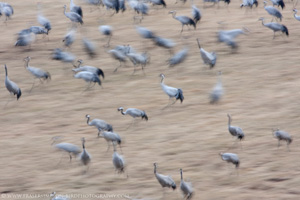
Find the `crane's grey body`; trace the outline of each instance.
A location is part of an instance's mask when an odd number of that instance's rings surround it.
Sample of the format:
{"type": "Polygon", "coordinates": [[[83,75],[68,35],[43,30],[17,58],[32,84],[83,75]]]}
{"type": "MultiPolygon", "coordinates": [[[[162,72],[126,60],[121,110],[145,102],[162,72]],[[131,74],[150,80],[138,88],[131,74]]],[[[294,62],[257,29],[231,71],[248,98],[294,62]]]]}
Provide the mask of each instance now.
{"type": "Polygon", "coordinates": [[[187,48],[185,48],[181,50],[172,56],[168,61],[170,67],[172,67],[183,62],[186,58],[188,54],[189,49],[187,48]]]}
{"type": "Polygon", "coordinates": [[[120,62],[120,65],[117,67],[116,68],[114,71],[115,72],[117,72],[118,68],[121,67],[121,63],[123,63],[127,61],[127,56],[122,51],[114,49],[110,50],[109,52],[112,56],[112,57],[120,62]]]}
{"type": "Polygon", "coordinates": [[[73,12],[78,13],[76,14],[80,15],[81,18],[83,18],[83,13],[81,7],[74,4],[73,0],[70,0],[70,11],[73,12]]]}
{"type": "Polygon", "coordinates": [[[98,130],[99,131],[98,134],[102,131],[108,131],[113,132],[113,128],[112,125],[109,124],[103,120],[97,119],[93,119],[90,123],[90,115],[87,114],[86,116],[87,120],[87,124],[90,126],[95,126],[98,130]]]}
{"type": "Polygon", "coordinates": [[[62,150],[68,153],[69,153],[70,158],[70,162],[72,158],[72,154],[76,157],[77,155],[81,153],[81,149],[76,145],[69,143],[58,143],[60,144],[55,144],[54,147],[60,150],[62,150]]]}
{"type": "Polygon", "coordinates": [[[91,58],[94,58],[96,54],[96,45],[90,40],[86,38],[83,38],[82,40],[84,48],[84,49],[91,58]]]}
{"type": "Polygon", "coordinates": [[[264,23],[264,18],[260,18],[259,20],[262,21],[262,25],[272,30],[273,30],[274,34],[273,35],[273,40],[275,37],[275,33],[279,31],[281,31],[281,32],[286,34],[288,37],[289,33],[288,30],[286,26],[275,22],[264,23]]]}
{"type": "Polygon", "coordinates": [[[78,23],[83,24],[83,22],[82,17],[78,14],[74,12],[66,12],[66,5],[64,5],[64,13],[66,17],[70,19],[73,23],[78,23]]]}
{"type": "Polygon", "coordinates": [[[192,5],[192,13],[193,19],[196,25],[201,19],[202,15],[199,9],[194,5],[192,5]]]}
{"type": "Polygon", "coordinates": [[[245,136],[244,132],[243,131],[240,127],[235,126],[231,126],[232,119],[230,115],[228,114],[227,113],[228,119],[228,129],[230,134],[238,139],[242,140],[245,136]]]}
{"type": "Polygon", "coordinates": [[[108,151],[110,147],[110,143],[116,143],[121,146],[121,141],[122,143],[121,137],[117,133],[109,131],[103,131],[102,133],[101,131],[101,135],[99,131],[98,136],[98,137],[102,137],[107,141],[108,145],[107,151],[108,151]]]}
{"type": "Polygon", "coordinates": [[[193,19],[190,18],[186,16],[176,16],[176,10],[168,12],[171,13],[172,13],[173,18],[179,21],[182,25],[181,33],[182,31],[183,33],[183,29],[184,25],[189,26],[187,25],[191,25],[195,28],[193,29],[196,29],[196,24],[193,19]]]}
{"type": "Polygon", "coordinates": [[[103,26],[99,26],[99,28],[98,28],[100,32],[104,35],[108,36],[109,37],[106,45],[104,46],[108,47],[111,39],[113,30],[111,26],[107,25],[101,25],[103,26]]]}
{"type": "Polygon", "coordinates": [[[280,145],[280,141],[282,140],[287,142],[287,147],[289,150],[289,146],[291,142],[292,144],[292,138],[289,133],[286,132],[278,129],[277,130],[273,130],[273,136],[278,139],[278,149],[280,145]]]}
{"type": "Polygon", "coordinates": [[[258,5],[258,1],[256,0],[243,0],[243,2],[240,6],[241,8],[244,7],[248,7],[252,8],[254,4],[255,6],[256,4],[256,8],[258,5]]]}
{"type": "Polygon", "coordinates": [[[298,10],[297,9],[293,9],[294,14],[294,18],[299,21],[300,21],[300,16],[297,15],[298,10]]]}
{"type": "Polygon", "coordinates": [[[264,9],[271,15],[276,18],[280,19],[281,22],[282,18],[282,15],[279,10],[274,7],[270,6],[266,6],[267,4],[266,0],[265,2],[264,0],[264,9]]]}
{"type": "Polygon", "coordinates": [[[39,26],[31,26],[30,28],[31,32],[37,35],[38,34],[48,34],[48,32],[46,28],[39,26]]]}
{"type": "Polygon", "coordinates": [[[35,39],[35,35],[29,30],[31,29],[26,29],[18,33],[18,37],[16,42],[15,45],[16,46],[27,46],[32,44],[30,43],[33,43],[35,39]]]}
{"type": "Polygon", "coordinates": [[[105,75],[104,77],[104,72],[99,68],[92,66],[81,66],[83,62],[80,58],[77,62],[80,64],[74,69],[71,70],[75,72],[78,73],[76,72],[86,71],[91,72],[97,75],[98,76],[100,76],[100,74],[103,78],[104,80],[105,75]]]}
{"type": "Polygon", "coordinates": [[[136,29],[140,36],[146,39],[151,39],[155,38],[155,34],[150,30],[144,27],[138,26],[136,26],[136,29]]]}
{"type": "Polygon", "coordinates": [[[157,36],[153,38],[153,40],[157,46],[163,47],[168,49],[172,49],[175,45],[175,43],[170,39],[163,38],[158,36],[157,36]]]}
{"type": "Polygon", "coordinates": [[[37,18],[40,25],[42,25],[47,31],[47,35],[52,28],[51,25],[51,22],[41,14],[39,14],[37,18]]]}
{"type": "Polygon", "coordinates": [[[1,1],[0,6],[0,17],[3,13],[4,14],[6,18],[5,21],[6,21],[14,14],[14,10],[12,6],[11,5],[7,3],[2,3],[1,1]]]}
{"type": "Polygon", "coordinates": [[[7,89],[11,94],[16,95],[17,95],[17,100],[21,97],[22,93],[21,90],[16,83],[10,80],[8,76],[7,70],[7,66],[5,64],[5,74],[6,72],[5,81],[5,85],[7,89]]]}
{"type": "Polygon", "coordinates": [[[69,63],[73,63],[75,59],[75,57],[72,53],[61,50],[63,49],[57,48],[55,49],[54,50],[52,55],[52,59],[56,60],[60,60],[60,61],[69,63]]]}
{"type": "Polygon", "coordinates": [[[126,54],[126,55],[134,65],[134,70],[133,75],[136,71],[136,67],[137,65],[141,65],[143,71],[144,73],[144,68],[149,61],[149,55],[146,53],[130,53],[126,54]]]}
{"type": "Polygon", "coordinates": [[[145,111],[143,111],[139,109],[133,108],[129,108],[124,112],[123,113],[124,108],[122,107],[121,107],[117,109],[119,110],[117,111],[121,111],[121,114],[124,115],[129,115],[134,118],[141,117],[141,119],[146,119],[144,120],[148,121],[148,117],[145,111]]]}
{"type": "Polygon", "coordinates": [[[79,155],[79,159],[83,165],[88,165],[91,161],[91,156],[85,148],[85,138],[82,138],[82,146],[83,150],[82,151],[79,155]]]}
{"type": "Polygon", "coordinates": [[[210,102],[211,104],[218,103],[223,95],[223,88],[222,84],[221,75],[223,73],[219,72],[218,74],[218,78],[217,83],[214,87],[210,94],[210,102]]]}
{"type": "Polygon", "coordinates": [[[123,157],[124,156],[122,156],[119,154],[118,153],[116,150],[115,144],[113,142],[114,150],[114,151],[112,159],[113,164],[115,168],[116,172],[121,173],[123,173],[125,168],[125,161],[123,157]]]}
{"type": "Polygon", "coordinates": [[[162,187],[165,188],[163,187],[172,188],[174,191],[176,188],[176,184],[174,180],[173,180],[171,176],[168,176],[157,173],[156,168],[157,168],[157,164],[155,162],[154,165],[154,173],[156,178],[162,187]]]}
{"type": "Polygon", "coordinates": [[[235,165],[236,167],[237,168],[238,168],[240,163],[239,158],[237,155],[238,154],[230,153],[220,153],[220,155],[222,159],[223,160],[231,163],[235,165]]]}
{"type": "Polygon", "coordinates": [[[223,42],[232,48],[232,49],[237,48],[237,45],[235,39],[238,35],[245,34],[244,30],[240,29],[235,29],[231,30],[226,30],[228,31],[223,30],[219,31],[218,34],[218,38],[219,42],[223,42]]]}
{"type": "Polygon", "coordinates": [[[93,81],[94,85],[96,83],[101,86],[101,81],[97,74],[93,73],[94,72],[85,71],[81,71],[77,73],[73,76],[76,78],[85,80],[87,83],[91,84],[93,81]]]}
{"type": "Polygon", "coordinates": [[[183,179],[182,169],[180,169],[181,178],[180,187],[180,188],[183,194],[184,198],[184,199],[189,200],[191,199],[193,195],[193,191],[192,184],[189,182],[185,182],[183,179]]]}
{"type": "Polygon", "coordinates": [[[164,78],[165,78],[164,74],[160,74],[161,80],[161,85],[162,89],[169,97],[169,99],[174,98],[175,98],[175,101],[171,104],[174,104],[179,98],[181,102],[182,103],[184,99],[184,98],[182,90],[177,88],[171,87],[167,85],[164,84],[164,78]]]}
{"type": "Polygon", "coordinates": [[[214,52],[208,52],[202,48],[198,39],[197,39],[199,50],[200,48],[200,53],[204,64],[209,65],[210,67],[210,69],[214,67],[216,63],[217,57],[216,53],[214,52]]]}
{"type": "Polygon", "coordinates": [[[73,29],[69,31],[64,37],[62,41],[63,41],[65,46],[68,47],[69,47],[73,44],[75,40],[75,37],[76,31],[73,29]]]}

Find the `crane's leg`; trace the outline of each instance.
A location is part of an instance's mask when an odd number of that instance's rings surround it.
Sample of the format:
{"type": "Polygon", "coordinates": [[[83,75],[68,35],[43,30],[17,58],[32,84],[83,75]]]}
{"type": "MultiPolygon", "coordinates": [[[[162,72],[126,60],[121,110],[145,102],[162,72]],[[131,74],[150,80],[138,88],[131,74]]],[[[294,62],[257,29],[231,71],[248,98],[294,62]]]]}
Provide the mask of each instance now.
{"type": "Polygon", "coordinates": [[[35,79],[34,77],[34,81],[31,88],[29,92],[30,93],[34,87],[35,83],[35,79]]]}
{"type": "Polygon", "coordinates": [[[287,148],[290,153],[290,150],[288,142],[287,143],[287,148]]]}
{"type": "Polygon", "coordinates": [[[278,149],[280,146],[280,140],[278,140],[278,149]]]}
{"type": "Polygon", "coordinates": [[[184,25],[182,25],[181,34],[183,31],[183,29],[184,25]]]}
{"type": "Polygon", "coordinates": [[[110,35],[108,39],[107,44],[103,47],[109,47],[110,42],[112,35],[110,35]]]}
{"type": "Polygon", "coordinates": [[[274,41],[275,38],[275,32],[274,30],[273,39],[274,41]]]}
{"type": "Polygon", "coordinates": [[[69,152],[70,161],[71,163],[72,159],[71,152],[70,154],[69,152]]]}
{"type": "Polygon", "coordinates": [[[120,65],[117,67],[116,68],[113,72],[115,72],[113,73],[117,72],[118,68],[121,67],[121,62],[120,60],[120,65]]]}

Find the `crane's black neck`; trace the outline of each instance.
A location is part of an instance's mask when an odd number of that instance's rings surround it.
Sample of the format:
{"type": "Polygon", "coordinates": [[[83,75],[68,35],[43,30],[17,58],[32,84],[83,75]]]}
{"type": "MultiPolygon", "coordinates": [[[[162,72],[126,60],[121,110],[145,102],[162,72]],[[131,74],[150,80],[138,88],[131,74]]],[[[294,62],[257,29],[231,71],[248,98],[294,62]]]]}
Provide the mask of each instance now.
{"type": "Polygon", "coordinates": [[[8,76],[6,64],[5,66],[5,70],[6,78],[8,76]]]}
{"type": "Polygon", "coordinates": [[[180,171],[181,176],[181,180],[183,180],[182,168],[180,171]]]}
{"type": "Polygon", "coordinates": [[[84,150],[85,148],[85,141],[83,139],[82,146],[84,150]]]}
{"type": "Polygon", "coordinates": [[[29,63],[29,60],[26,59],[25,62],[25,66],[24,64],[25,68],[28,67],[29,63]]]}
{"type": "Polygon", "coordinates": [[[87,117],[87,124],[89,124],[90,117],[87,117]]]}
{"type": "Polygon", "coordinates": [[[161,83],[165,82],[164,81],[164,76],[161,76],[161,83]]]}
{"type": "Polygon", "coordinates": [[[232,119],[231,121],[231,117],[232,116],[228,115],[228,127],[230,127],[231,123],[232,119]]]}
{"type": "Polygon", "coordinates": [[[122,115],[126,115],[127,114],[123,112],[123,109],[121,109],[121,111],[122,115]]]}
{"type": "Polygon", "coordinates": [[[154,174],[156,174],[156,164],[154,164],[154,174]]]}

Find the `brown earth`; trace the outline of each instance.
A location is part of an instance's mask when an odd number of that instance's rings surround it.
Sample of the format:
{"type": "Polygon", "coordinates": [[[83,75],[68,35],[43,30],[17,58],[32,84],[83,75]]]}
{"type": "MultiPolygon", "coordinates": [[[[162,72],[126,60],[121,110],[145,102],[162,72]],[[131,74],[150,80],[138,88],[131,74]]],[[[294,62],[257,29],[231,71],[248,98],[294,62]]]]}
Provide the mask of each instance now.
{"type": "Polygon", "coordinates": [[[209,7],[204,9],[202,1],[193,1],[202,10],[203,18],[195,31],[186,29],[180,36],[181,25],[167,13],[171,10],[177,10],[177,14],[191,16],[190,2],[185,3],[168,0],[167,9],[150,7],[150,11],[140,25],[149,28],[162,37],[169,38],[176,42],[175,52],[187,45],[190,50],[185,62],[172,68],[168,67],[166,61],[169,57],[168,50],[154,46],[152,42],[141,38],[136,31],[133,19],[134,13],[131,9],[113,16],[103,8],[90,12],[91,6],[81,1],[74,2],[83,7],[84,15],[84,25],[79,28],[76,42],[69,50],[88,65],[100,67],[106,73],[102,88],[96,85],[92,90],[83,92],[86,86],[84,81],[73,78],[72,65],[50,59],[53,48],[62,47],[61,40],[71,26],[70,21],[63,14],[63,4],[69,5],[68,1],[60,1],[42,0],[43,13],[52,23],[49,39],[39,36],[29,51],[14,46],[17,32],[32,25],[38,25],[36,18],[38,1],[28,0],[12,0],[8,1],[14,8],[15,13],[5,26],[2,15],[0,57],[1,62],[0,77],[1,118],[0,193],[35,194],[50,194],[53,190],[60,194],[126,194],[137,198],[160,199],[181,199],[180,190],[166,190],[163,198],[163,192],[153,173],[153,163],[158,162],[158,172],[171,175],[179,187],[180,180],[179,168],[183,168],[185,179],[192,182],[195,192],[194,199],[231,199],[299,199],[300,172],[298,139],[299,117],[299,47],[300,22],[295,20],[292,12],[293,2],[286,2],[286,7],[282,12],[284,17],[282,23],[289,27],[290,37],[278,36],[272,41],[273,32],[261,25],[257,18],[264,17],[270,22],[271,17],[264,11],[262,1],[258,8],[246,13],[246,8],[239,9],[240,1],[232,1],[227,10],[222,1],[219,8],[209,7]],[[126,67],[120,68],[117,73],[112,73],[118,62],[111,57],[103,46],[107,40],[98,32],[99,24],[107,24],[114,27],[114,34],[110,46],[131,44],[138,52],[147,51],[151,56],[151,63],[145,68],[145,77],[141,70],[132,76],[133,66],[129,61],[126,67]],[[112,162],[112,149],[106,154],[107,143],[102,139],[97,139],[97,129],[86,125],[85,114],[90,114],[92,118],[99,118],[113,124],[114,129],[123,139],[123,154],[126,159],[128,176],[115,174],[112,162]],[[88,173],[83,174],[84,168],[76,160],[69,164],[68,155],[55,150],[51,145],[53,136],[63,136],[62,142],[69,142],[80,146],[82,137],[86,137],[86,148],[93,157],[88,173]],[[217,42],[216,34],[219,28],[219,21],[225,21],[227,29],[247,27],[251,33],[238,37],[239,50],[232,54],[230,48],[217,42]],[[43,68],[51,73],[52,81],[39,86],[29,93],[34,78],[25,70],[23,60],[27,56],[31,56],[31,66],[43,68]],[[165,84],[183,89],[185,99],[182,105],[178,102],[170,108],[162,109],[168,102],[168,97],[163,92],[160,86],[159,73],[165,73],[165,84]],[[141,121],[127,129],[132,120],[130,116],[122,116],[117,110],[118,106],[139,108],[148,112],[149,122],[141,121]],[[236,144],[229,150],[234,141],[227,129],[227,112],[233,116],[233,125],[240,126],[246,134],[242,149],[236,144]],[[216,74],[220,69],[223,73],[224,98],[216,105],[210,105],[208,97],[209,93],[216,83],[216,74]],[[204,48],[208,51],[216,51],[218,56],[217,65],[211,71],[202,62],[195,38],[200,39],[204,48]],[[19,85],[23,93],[18,102],[10,96],[4,85],[4,63],[8,66],[9,77],[19,85]],[[271,129],[277,127],[290,133],[294,139],[289,153],[284,143],[277,150],[277,141],[271,136],[271,129]],[[227,151],[238,153],[241,162],[238,176],[233,166],[223,162],[218,154],[227,151]],[[94,41],[98,48],[98,56],[91,60],[83,50],[81,40],[84,36],[94,41]]]}

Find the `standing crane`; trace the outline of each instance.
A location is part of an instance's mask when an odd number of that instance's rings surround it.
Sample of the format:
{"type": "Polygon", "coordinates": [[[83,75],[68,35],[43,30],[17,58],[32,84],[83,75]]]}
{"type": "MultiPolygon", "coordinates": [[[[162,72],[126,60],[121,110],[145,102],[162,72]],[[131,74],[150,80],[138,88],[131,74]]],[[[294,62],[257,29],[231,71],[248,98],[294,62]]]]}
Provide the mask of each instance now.
{"type": "Polygon", "coordinates": [[[172,67],[183,62],[186,58],[188,54],[189,49],[187,48],[186,48],[182,49],[182,50],[178,52],[174,55],[168,60],[169,66],[172,67]]]}
{"type": "Polygon", "coordinates": [[[5,81],[5,85],[7,89],[11,94],[16,95],[17,95],[17,100],[21,97],[22,93],[21,90],[16,83],[10,80],[8,76],[7,67],[5,63],[5,75],[6,73],[5,81]]]}
{"type": "Polygon", "coordinates": [[[172,14],[173,18],[177,20],[182,24],[182,28],[181,32],[182,34],[184,25],[189,26],[187,25],[191,25],[195,28],[193,29],[196,29],[196,24],[193,19],[190,18],[186,16],[176,16],[176,10],[172,10],[174,11],[170,11],[169,14],[172,14]]]}
{"type": "Polygon", "coordinates": [[[81,71],[77,73],[73,76],[76,78],[85,80],[88,84],[89,83],[87,88],[85,89],[87,90],[89,89],[92,82],[95,84],[92,87],[97,83],[102,87],[101,85],[101,81],[99,77],[95,74],[91,72],[87,71],[81,71]]]}
{"type": "Polygon", "coordinates": [[[280,143],[281,140],[286,141],[288,150],[290,151],[289,146],[292,142],[292,137],[286,132],[278,129],[276,130],[272,130],[273,134],[274,137],[278,139],[278,147],[279,149],[280,143]]]}
{"type": "MultiPolygon", "coordinates": [[[[78,154],[82,153],[81,152],[81,149],[76,145],[69,143],[59,143],[54,145],[54,147],[58,149],[66,152],[69,153],[70,161],[71,163],[72,157],[72,153],[75,158],[78,154]]],[[[53,137],[55,138],[51,138],[54,140],[52,144],[52,146],[55,142],[56,143],[57,139],[57,137],[53,137]]]]}
{"type": "Polygon", "coordinates": [[[279,10],[271,6],[267,6],[267,2],[265,0],[264,2],[264,8],[268,13],[274,17],[276,18],[274,19],[279,18],[280,20],[281,22],[282,20],[282,15],[279,10]]]}
{"type": "Polygon", "coordinates": [[[144,120],[148,121],[148,117],[145,111],[143,111],[139,109],[133,108],[129,108],[124,112],[123,113],[124,108],[123,107],[119,107],[118,110],[119,111],[120,111],[122,115],[127,115],[127,114],[131,116],[135,121],[135,118],[140,117],[142,118],[140,119],[146,119],[144,120]]]}
{"type": "Polygon", "coordinates": [[[108,151],[110,147],[110,143],[117,143],[120,147],[121,150],[121,142],[122,142],[121,138],[118,133],[108,131],[104,131],[103,133],[102,131],[101,135],[99,131],[98,136],[99,137],[100,137],[104,138],[107,142],[108,146],[107,151],[108,151]]]}
{"type": "Polygon", "coordinates": [[[14,13],[13,7],[9,4],[5,3],[2,3],[1,1],[0,6],[0,17],[3,13],[4,14],[6,18],[5,20],[5,24],[7,20],[10,19],[10,18],[14,13]]]}
{"type": "Polygon", "coordinates": [[[75,72],[78,73],[76,72],[86,71],[91,72],[97,75],[98,76],[100,76],[100,74],[103,78],[104,80],[104,73],[102,69],[91,66],[86,66],[88,65],[82,66],[83,60],[81,59],[80,58],[77,62],[79,63],[77,67],[74,69],[71,70],[75,72]]]}
{"type": "Polygon", "coordinates": [[[64,15],[68,18],[74,23],[78,23],[83,24],[83,22],[82,17],[78,14],[74,12],[66,12],[66,5],[64,5],[64,15]]]}
{"type": "Polygon", "coordinates": [[[218,102],[221,98],[223,94],[223,90],[222,81],[221,77],[222,73],[220,70],[218,73],[218,79],[217,83],[214,87],[210,94],[210,103],[213,104],[218,102]]]}
{"type": "Polygon", "coordinates": [[[240,127],[235,126],[231,126],[232,119],[230,114],[227,114],[228,118],[228,129],[230,134],[238,139],[242,140],[245,136],[244,132],[243,131],[240,127]]]}
{"type": "Polygon", "coordinates": [[[252,8],[254,4],[257,8],[258,4],[258,1],[256,0],[243,0],[243,2],[240,6],[241,8],[244,7],[250,7],[252,10],[252,8]]]}
{"type": "Polygon", "coordinates": [[[90,126],[95,126],[98,130],[98,136],[100,132],[103,131],[108,131],[113,132],[113,128],[112,125],[109,124],[103,120],[97,119],[93,119],[90,123],[90,115],[87,114],[86,116],[87,120],[87,124],[90,126]]]}
{"type": "Polygon", "coordinates": [[[121,51],[115,49],[111,49],[113,50],[108,51],[112,56],[112,57],[120,62],[120,65],[116,67],[117,68],[113,71],[116,72],[117,72],[118,68],[121,67],[122,63],[125,63],[127,61],[127,57],[126,57],[125,53],[124,53],[121,51]]]}
{"type": "Polygon", "coordinates": [[[51,22],[46,18],[42,15],[41,10],[41,5],[42,4],[38,3],[38,11],[39,9],[37,19],[40,25],[41,25],[47,30],[47,34],[48,34],[52,27],[51,26],[51,22]]]}
{"type": "Polygon", "coordinates": [[[113,162],[113,164],[115,168],[116,172],[121,173],[123,173],[125,168],[125,161],[123,157],[122,155],[121,157],[120,153],[119,155],[116,149],[115,143],[113,143],[114,151],[112,160],[113,162]]]}
{"type": "Polygon", "coordinates": [[[33,89],[35,83],[35,79],[37,78],[39,79],[41,83],[43,83],[42,80],[52,79],[51,78],[51,77],[50,73],[39,68],[34,67],[30,66],[29,67],[29,63],[31,59],[29,56],[24,59],[25,65],[24,65],[27,70],[34,76],[34,81],[32,87],[30,91],[33,89]]]}
{"type": "MultiPolygon", "coordinates": [[[[178,88],[171,87],[167,85],[164,84],[164,80],[165,76],[164,74],[160,74],[161,80],[161,86],[163,91],[169,96],[169,101],[171,98],[175,98],[175,102],[174,100],[172,104],[170,104],[171,105],[173,105],[179,98],[181,102],[182,103],[184,99],[184,98],[182,89],[178,88]]],[[[167,106],[169,106],[169,104],[168,104],[167,106]]]]}
{"type": "Polygon", "coordinates": [[[133,75],[136,71],[136,67],[137,65],[141,65],[143,73],[145,74],[144,69],[145,66],[146,68],[146,65],[149,61],[150,59],[148,54],[146,53],[127,53],[126,55],[131,61],[134,65],[134,68],[133,75]]]}
{"type": "Polygon", "coordinates": [[[160,184],[163,188],[167,187],[168,188],[172,188],[174,191],[176,188],[176,184],[174,180],[173,180],[171,176],[167,176],[162,174],[157,173],[157,163],[154,163],[154,173],[156,178],[160,184]]]}
{"type": "Polygon", "coordinates": [[[237,155],[238,154],[230,153],[220,153],[219,155],[221,156],[222,160],[227,161],[229,163],[231,163],[235,165],[236,167],[237,168],[238,168],[240,163],[239,158],[237,155]]]}
{"type": "Polygon", "coordinates": [[[92,156],[91,158],[91,156],[85,148],[85,139],[83,136],[82,141],[82,147],[83,149],[80,155],[79,154],[79,159],[83,165],[88,165],[91,161],[92,156]]]}
{"type": "Polygon", "coordinates": [[[297,9],[293,9],[294,14],[294,18],[299,21],[300,21],[300,16],[296,15],[298,11],[297,9]]]}
{"type": "Polygon", "coordinates": [[[76,31],[77,30],[71,29],[64,37],[62,41],[66,47],[70,47],[73,43],[75,41],[75,37],[76,31]]]}
{"type": "Polygon", "coordinates": [[[273,6],[277,5],[279,8],[279,5],[282,9],[282,11],[285,6],[285,4],[283,0],[271,0],[273,4],[273,6]]]}
{"type": "Polygon", "coordinates": [[[180,169],[181,180],[180,184],[180,188],[184,196],[184,198],[185,200],[189,200],[191,199],[193,195],[193,191],[192,184],[189,182],[185,182],[183,179],[183,171],[184,170],[180,169]]]}
{"type": "Polygon", "coordinates": [[[275,22],[264,23],[264,18],[262,17],[258,19],[260,20],[258,21],[262,21],[262,25],[272,30],[273,30],[274,33],[273,38],[274,40],[275,36],[275,32],[281,31],[284,35],[284,32],[288,37],[289,35],[289,34],[288,30],[286,26],[275,22]]]}
{"type": "Polygon", "coordinates": [[[107,45],[106,43],[105,47],[109,47],[110,42],[112,35],[113,30],[111,26],[105,25],[101,25],[103,26],[99,26],[98,30],[99,28],[99,30],[102,34],[107,36],[108,38],[107,45]]]}
{"type": "Polygon", "coordinates": [[[81,7],[74,4],[73,0],[70,0],[70,11],[73,12],[74,12],[81,16],[82,19],[83,17],[83,13],[81,7]]]}
{"type": "Polygon", "coordinates": [[[196,25],[201,19],[202,15],[199,9],[194,5],[192,7],[192,13],[193,19],[196,25]]]}
{"type": "Polygon", "coordinates": [[[210,69],[212,69],[216,63],[217,57],[216,53],[214,52],[208,52],[203,49],[200,44],[199,39],[197,39],[198,46],[200,50],[201,56],[204,63],[205,64],[210,66],[210,69]]]}

